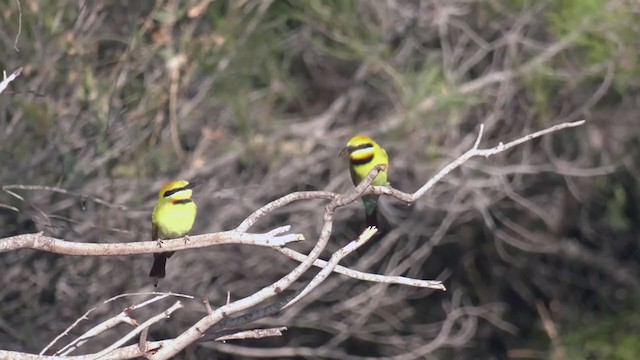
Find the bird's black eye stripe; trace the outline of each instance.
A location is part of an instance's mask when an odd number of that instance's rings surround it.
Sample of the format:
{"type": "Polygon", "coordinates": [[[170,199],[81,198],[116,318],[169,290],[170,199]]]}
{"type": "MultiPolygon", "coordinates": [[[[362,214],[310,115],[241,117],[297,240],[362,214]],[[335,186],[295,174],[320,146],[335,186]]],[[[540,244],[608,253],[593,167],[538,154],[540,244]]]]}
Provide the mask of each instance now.
{"type": "Polygon", "coordinates": [[[363,143],[365,144],[361,144],[354,147],[351,147],[351,152],[364,149],[373,148],[373,144],[369,143],[363,143]]]}
{"type": "Polygon", "coordinates": [[[188,189],[188,186],[184,186],[184,187],[177,188],[167,191],[164,193],[163,197],[167,197],[172,195],[178,192],[188,189]]]}

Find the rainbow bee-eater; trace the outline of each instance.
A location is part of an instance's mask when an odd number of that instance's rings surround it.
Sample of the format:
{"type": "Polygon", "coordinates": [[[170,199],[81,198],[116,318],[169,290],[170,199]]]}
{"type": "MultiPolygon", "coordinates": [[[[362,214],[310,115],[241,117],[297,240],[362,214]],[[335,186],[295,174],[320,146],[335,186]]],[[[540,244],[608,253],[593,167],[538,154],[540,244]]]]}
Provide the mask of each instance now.
{"type": "MultiPolygon", "coordinates": [[[[194,223],[197,212],[197,207],[192,198],[192,189],[195,185],[185,180],[171,181],[163,187],[159,193],[159,199],[156,204],[152,216],[152,240],[157,240],[161,247],[161,240],[179,238],[188,235],[194,223]]],[[[154,261],[149,276],[154,278],[154,286],[157,286],[159,279],[165,277],[165,268],[167,259],[172,256],[174,252],[154,253],[154,261]]]]}
{"type": "MultiPolygon", "coordinates": [[[[388,185],[388,181],[387,177],[388,173],[389,159],[386,151],[380,145],[370,138],[361,134],[350,139],[346,146],[340,151],[340,155],[348,154],[350,174],[354,185],[358,185],[370,172],[374,167],[380,164],[385,164],[387,168],[380,171],[371,184],[375,186],[384,186],[388,185]]],[[[365,219],[367,226],[377,226],[378,222],[377,206],[379,195],[366,195],[362,197],[365,209],[365,219]]]]}

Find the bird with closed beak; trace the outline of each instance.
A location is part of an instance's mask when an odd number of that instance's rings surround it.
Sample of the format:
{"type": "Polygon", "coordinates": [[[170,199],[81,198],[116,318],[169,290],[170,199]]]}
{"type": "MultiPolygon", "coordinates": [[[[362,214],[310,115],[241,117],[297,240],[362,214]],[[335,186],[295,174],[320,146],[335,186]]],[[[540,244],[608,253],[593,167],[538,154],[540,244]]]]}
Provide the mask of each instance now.
{"type": "MultiPolygon", "coordinates": [[[[192,189],[197,184],[182,180],[178,180],[167,183],[159,192],[159,198],[154,208],[152,215],[152,240],[156,240],[161,248],[162,240],[179,238],[187,235],[192,228],[197,214],[197,207],[195,203],[192,199],[192,189]]],[[[167,259],[172,256],[174,252],[163,252],[154,254],[154,261],[149,276],[154,278],[154,286],[157,287],[159,279],[166,277],[165,268],[167,259]]]]}
{"type": "MultiPolygon", "coordinates": [[[[362,135],[357,135],[350,139],[346,145],[340,152],[339,156],[348,155],[350,174],[355,187],[364,179],[365,179],[375,166],[383,164],[388,168],[381,170],[371,184],[375,186],[385,186],[389,184],[387,178],[388,172],[389,160],[386,150],[369,137],[362,135]]],[[[366,195],[362,197],[365,209],[365,219],[367,226],[378,226],[378,213],[377,206],[379,195],[366,195]]]]}

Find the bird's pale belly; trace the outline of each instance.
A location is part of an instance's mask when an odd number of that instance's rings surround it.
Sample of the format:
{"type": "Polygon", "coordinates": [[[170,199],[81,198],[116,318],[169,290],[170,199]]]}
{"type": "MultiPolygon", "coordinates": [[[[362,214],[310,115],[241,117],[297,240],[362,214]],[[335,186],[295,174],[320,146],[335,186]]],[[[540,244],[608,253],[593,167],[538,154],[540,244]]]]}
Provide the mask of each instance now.
{"type": "Polygon", "coordinates": [[[187,209],[181,209],[169,209],[163,216],[164,219],[172,219],[169,221],[162,221],[166,224],[170,223],[172,225],[163,225],[162,223],[158,224],[159,237],[165,239],[181,237],[187,234],[192,228],[195,218],[194,214],[195,210],[190,211],[187,209]]]}

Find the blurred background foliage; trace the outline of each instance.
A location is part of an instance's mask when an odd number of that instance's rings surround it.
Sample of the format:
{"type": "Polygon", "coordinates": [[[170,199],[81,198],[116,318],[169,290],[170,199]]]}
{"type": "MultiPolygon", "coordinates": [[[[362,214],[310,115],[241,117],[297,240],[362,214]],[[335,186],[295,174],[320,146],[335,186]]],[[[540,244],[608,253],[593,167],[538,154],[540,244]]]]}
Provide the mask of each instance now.
{"type": "MultiPolygon", "coordinates": [[[[176,178],[198,178],[207,181],[196,196],[200,211],[194,234],[232,229],[254,209],[295,189],[345,191],[351,187],[345,164],[335,155],[354,133],[367,133],[384,145],[392,157],[391,182],[399,190],[414,191],[440,168],[472,145],[480,124],[485,124],[487,147],[560,122],[587,119],[588,125],[535,140],[494,158],[471,160],[410,208],[389,200],[384,210],[395,226],[386,236],[345,260],[346,265],[370,272],[445,280],[448,292],[438,293],[412,288],[365,283],[335,275],[303,301],[283,313],[260,321],[256,326],[288,325],[285,337],[192,346],[183,358],[313,358],[360,359],[363,355],[399,359],[425,358],[494,359],[635,359],[638,352],[638,234],[640,230],[640,119],[640,4],[634,0],[463,0],[441,1],[393,0],[228,1],[218,0],[99,1],[27,0],[0,0],[0,68],[10,71],[24,65],[23,73],[0,98],[0,237],[42,230],[49,235],[80,242],[140,241],[149,238],[151,210],[161,184],[176,178]],[[72,195],[48,190],[25,190],[12,185],[40,185],[69,190],[72,195]]],[[[0,289],[0,348],[37,352],[90,307],[120,293],[153,290],[148,277],[151,257],[78,258],[26,251],[0,255],[3,285],[0,289]]],[[[226,246],[200,251],[185,251],[172,258],[161,289],[209,297],[213,306],[253,293],[293,268],[294,262],[266,249],[226,246]]],[[[298,203],[278,212],[254,231],[289,223],[313,242],[321,225],[322,202],[298,203]]],[[[361,208],[353,205],[339,212],[330,251],[356,236],[361,226],[361,208]]],[[[203,313],[196,300],[185,310],[151,331],[152,340],[177,335],[203,313]]],[[[135,300],[129,299],[103,308],[72,333],[72,337],[135,300]]],[[[118,331],[88,345],[86,351],[99,349],[120,336],[118,331]]],[[[309,251],[311,244],[295,245],[299,251],[309,251]]]]}

